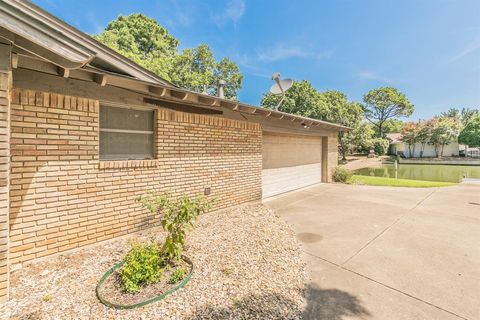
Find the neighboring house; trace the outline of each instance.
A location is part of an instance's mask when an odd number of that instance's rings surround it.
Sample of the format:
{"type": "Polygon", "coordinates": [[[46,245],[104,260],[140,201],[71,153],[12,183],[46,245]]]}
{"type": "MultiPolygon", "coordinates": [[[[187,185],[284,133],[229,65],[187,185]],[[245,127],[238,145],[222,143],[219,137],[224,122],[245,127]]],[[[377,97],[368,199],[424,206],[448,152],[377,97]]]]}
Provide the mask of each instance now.
{"type": "MultiPolygon", "coordinates": [[[[407,143],[405,143],[401,140],[402,136],[401,133],[390,133],[385,136],[390,142],[389,151],[388,153],[392,155],[402,154],[406,157],[421,157],[422,147],[421,143],[416,143],[413,149],[413,146],[411,147],[413,155],[410,155],[410,151],[407,143]]],[[[443,152],[443,156],[459,156],[459,143],[455,142],[444,146],[443,152]]],[[[422,157],[436,157],[435,149],[433,145],[427,144],[424,147],[422,157]]]]}
{"type": "Polygon", "coordinates": [[[349,130],[343,126],[252,106],[177,88],[27,1],[0,1],[0,280],[0,300],[7,299],[9,266],[137,231],[156,223],[158,217],[149,215],[134,199],[152,189],[167,191],[173,194],[204,194],[215,199],[216,208],[222,208],[262,198],[316,183],[330,181],[333,168],[337,165],[337,132],[349,130]]]}

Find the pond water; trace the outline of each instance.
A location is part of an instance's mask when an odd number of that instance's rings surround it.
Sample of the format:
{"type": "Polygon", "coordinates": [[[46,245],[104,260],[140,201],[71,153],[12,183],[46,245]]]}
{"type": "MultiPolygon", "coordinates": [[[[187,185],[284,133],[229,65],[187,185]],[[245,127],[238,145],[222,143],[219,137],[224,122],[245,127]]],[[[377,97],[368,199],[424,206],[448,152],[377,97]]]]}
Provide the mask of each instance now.
{"type": "Polygon", "coordinates": [[[480,179],[480,166],[469,166],[447,165],[422,165],[406,164],[398,165],[398,171],[396,176],[394,164],[385,164],[378,168],[366,168],[355,170],[354,173],[360,175],[384,177],[417,180],[449,182],[460,182],[462,178],[476,178],[480,179]]]}

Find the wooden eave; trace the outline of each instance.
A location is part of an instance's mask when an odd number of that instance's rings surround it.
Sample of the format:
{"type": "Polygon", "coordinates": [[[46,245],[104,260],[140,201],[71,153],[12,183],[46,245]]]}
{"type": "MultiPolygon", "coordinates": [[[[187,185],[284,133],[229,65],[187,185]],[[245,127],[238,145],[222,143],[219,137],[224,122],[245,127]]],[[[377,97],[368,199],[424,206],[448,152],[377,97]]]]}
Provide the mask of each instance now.
{"type": "Polygon", "coordinates": [[[169,104],[167,105],[189,106],[177,109],[188,112],[192,112],[191,106],[201,108],[198,113],[210,113],[214,114],[219,112],[204,111],[205,109],[216,110],[221,110],[223,108],[244,114],[262,117],[267,119],[279,119],[283,121],[297,123],[310,127],[335,131],[349,131],[351,128],[323,121],[250,105],[236,101],[229,100],[203,94],[179,88],[174,88],[111,73],[104,72],[98,69],[86,66],[84,68],[71,70],[67,72],[53,64],[34,57],[16,54],[17,68],[29,69],[63,77],[68,77],[75,79],[94,82],[101,86],[112,86],[124,89],[141,94],[145,96],[144,102],[149,104],[158,105],[161,100],[169,104]]]}

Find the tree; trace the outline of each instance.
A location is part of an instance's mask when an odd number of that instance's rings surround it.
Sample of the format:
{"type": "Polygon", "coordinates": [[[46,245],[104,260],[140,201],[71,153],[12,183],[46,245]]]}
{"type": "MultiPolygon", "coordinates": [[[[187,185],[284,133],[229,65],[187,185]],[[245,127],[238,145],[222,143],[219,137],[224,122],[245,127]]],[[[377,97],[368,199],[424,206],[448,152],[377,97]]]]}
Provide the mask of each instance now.
{"type": "Polygon", "coordinates": [[[420,129],[420,127],[418,123],[412,122],[408,122],[403,125],[403,126],[401,130],[401,141],[407,144],[408,146],[409,154],[410,158],[415,156],[415,146],[418,141],[418,136],[420,129]]]}
{"type": "Polygon", "coordinates": [[[349,102],[346,95],[338,91],[332,90],[318,94],[319,102],[316,109],[313,113],[313,117],[318,118],[322,120],[340,124],[352,128],[352,131],[339,133],[339,151],[342,156],[342,160],[346,160],[346,156],[352,149],[355,143],[359,142],[364,135],[359,130],[362,126],[364,115],[363,109],[360,104],[353,102],[349,102]]]}
{"type": "MultiPolygon", "coordinates": [[[[285,98],[282,104],[279,108],[279,111],[320,119],[318,116],[319,102],[318,91],[312,86],[310,82],[304,80],[300,82],[295,81],[290,89],[285,94],[285,98]]],[[[268,92],[269,93],[264,94],[261,101],[261,105],[268,109],[275,109],[281,98],[279,95],[274,95],[268,92]]]]}
{"type": "Polygon", "coordinates": [[[170,70],[173,59],[176,54],[179,41],[174,37],[154,19],[149,18],[142,14],[135,14],[125,16],[120,16],[108,24],[106,28],[101,34],[94,36],[95,39],[101,42],[140,65],[150,70],[166,80],[170,80],[170,70]]]}
{"type": "MultiPolygon", "coordinates": [[[[401,132],[402,127],[404,124],[404,122],[400,120],[392,118],[385,121],[383,125],[383,132],[384,134],[393,133],[397,133],[401,132]]],[[[377,132],[376,132],[377,136],[381,133],[377,132]]]]}
{"type": "Polygon", "coordinates": [[[376,126],[380,137],[384,137],[384,125],[387,120],[404,116],[409,116],[413,113],[414,107],[409,101],[404,94],[400,92],[396,89],[391,87],[382,87],[369,91],[363,98],[366,119],[376,126]]]}
{"type": "Polygon", "coordinates": [[[212,51],[206,44],[202,44],[193,49],[184,49],[183,52],[175,57],[171,73],[171,79],[173,83],[183,88],[198,92],[207,91],[214,81],[214,71],[216,64],[212,51]]]}
{"type": "Polygon", "coordinates": [[[461,110],[456,108],[451,108],[447,111],[441,113],[441,117],[457,118],[461,121],[463,126],[466,126],[471,119],[476,116],[480,114],[480,110],[478,109],[462,108],[461,110]]]}
{"type": "Polygon", "coordinates": [[[236,99],[238,91],[241,89],[243,78],[237,65],[226,57],[217,62],[209,45],[202,44],[192,49],[184,49],[179,55],[178,50],[179,41],[155,20],[149,18],[142,14],[132,14],[127,16],[120,16],[115,20],[109,23],[104,32],[93,37],[101,42],[154,73],[180,87],[194,91],[216,94],[219,79],[226,80],[225,97],[229,99],[236,99]]]}
{"type": "Polygon", "coordinates": [[[434,145],[436,157],[443,156],[444,146],[457,140],[460,132],[461,126],[459,119],[447,117],[441,117],[433,119],[433,125],[431,133],[430,144],[434,145]]]}
{"type": "MultiPolygon", "coordinates": [[[[238,92],[242,87],[243,80],[243,76],[240,72],[239,68],[236,63],[225,57],[218,62],[214,71],[214,78],[218,80],[224,80],[226,83],[224,90],[225,97],[228,99],[237,100],[238,92]]],[[[217,88],[219,88],[215,85],[212,90],[212,95],[218,95],[217,88]]]]}
{"type": "Polygon", "coordinates": [[[459,142],[466,145],[473,147],[480,147],[480,113],[471,118],[461,132],[459,136],[459,142]]]}
{"type": "Polygon", "coordinates": [[[423,156],[426,145],[429,143],[431,138],[433,126],[433,121],[431,120],[426,120],[428,121],[423,121],[419,123],[419,127],[417,135],[417,142],[420,143],[420,149],[421,147],[420,154],[420,158],[424,157],[423,156]]]}

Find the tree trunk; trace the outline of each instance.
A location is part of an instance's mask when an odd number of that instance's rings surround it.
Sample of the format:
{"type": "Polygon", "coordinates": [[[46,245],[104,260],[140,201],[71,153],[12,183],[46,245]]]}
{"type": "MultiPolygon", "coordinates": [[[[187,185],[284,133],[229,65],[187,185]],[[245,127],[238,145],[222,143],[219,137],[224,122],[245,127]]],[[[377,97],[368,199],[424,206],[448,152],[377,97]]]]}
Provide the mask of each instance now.
{"type": "Polygon", "coordinates": [[[379,126],[379,132],[380,138],[383,138],[383,122],[379,122],[378,128],[379,126]]]}

